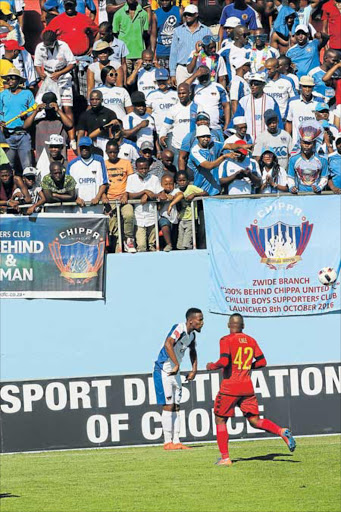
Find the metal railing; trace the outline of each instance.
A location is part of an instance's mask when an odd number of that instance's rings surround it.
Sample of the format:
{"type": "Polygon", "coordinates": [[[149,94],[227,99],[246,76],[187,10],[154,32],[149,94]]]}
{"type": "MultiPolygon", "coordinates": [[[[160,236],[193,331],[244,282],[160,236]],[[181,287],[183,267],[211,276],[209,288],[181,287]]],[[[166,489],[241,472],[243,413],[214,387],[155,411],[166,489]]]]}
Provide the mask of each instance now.
{"type": "MultiPolygon", "coordinates": [[[[208,199],[229,200],[237,200],[243,198],[253,200],[261,198],[277,196],[282,197],[309,196],[315,196],[316,194],[312,192],[303,192],[295,195],[288,193],[269,194],[235,195],[221,195],[200,197],[194,198],[191,202],[191,216],[193,239],[193,249],[197,250],[197,222],[204,222],[203,215],[197,217],[197,204],[208,199]]],[[[63,203],[46,203],[41,207],[41,213],[68,213],[103,214],[103,209],[104,205],[101,202],[96,205],[87,202],[84,207],[80,206],[75,202],[65,202],[63,203]]],[[[121,221],[121,203],[118,201],[110,201],[110,205],[116,207],[118,237],[118,245],[117,252],[123,252],[123,237],[121,221]]],[[[158,219],[158,210],[157,205],[163,203],[163,201],[156,200],[147,202],[154,205],[154,222],[156,238],[156,251],[160,251],[160,244],[158,219]]],[[[32,205],[18,205],[19,210],[23,212],[32,205]]],[[[128,204],[141,204],[140,199],[128,200],[128,204]]],[[[335,195],[330,191],[325,191],[318,195],[335,195]]]]}

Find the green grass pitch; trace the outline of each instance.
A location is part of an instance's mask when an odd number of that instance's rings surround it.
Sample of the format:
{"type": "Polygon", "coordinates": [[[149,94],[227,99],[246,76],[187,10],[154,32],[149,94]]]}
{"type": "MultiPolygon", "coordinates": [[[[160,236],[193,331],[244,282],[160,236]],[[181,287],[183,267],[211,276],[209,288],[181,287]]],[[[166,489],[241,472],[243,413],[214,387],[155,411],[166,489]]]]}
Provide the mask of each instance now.
{"type": "Polygon", "coordinates": [[[291,454],[281,439],[230,443],[230,455],[235,464],[231,467],[218,467],[213,465],[219,453],[215,444],[194,445],[192,450],[168,452],[159,447],[151,447],[54,452],[8,455],[1,456],[1,493],[0,512],[211,512],[238,511],[249,512],[333,512],[341,510],[340,454],[340,436],[297,438],[297,450],[291,454]]]}

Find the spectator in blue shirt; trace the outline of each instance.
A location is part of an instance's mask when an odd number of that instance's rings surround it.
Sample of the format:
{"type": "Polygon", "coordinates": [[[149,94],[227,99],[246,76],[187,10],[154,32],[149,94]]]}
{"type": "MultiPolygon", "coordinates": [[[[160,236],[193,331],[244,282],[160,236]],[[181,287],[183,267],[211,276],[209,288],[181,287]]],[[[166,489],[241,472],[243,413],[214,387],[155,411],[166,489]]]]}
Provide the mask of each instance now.
{"type": "Polygon", "coordinates": [[[297,44],[290,48],[286,54],[296,66],[297,77],[300,77],[306,75],[314,68],[320,66],[320,57],[319,52],[327,44],[329,37],[327,34],[316,32],[315,39],[308,41],[310,32],[308,26],[301,24],[296,26],[295,35],[297,44]]]}
{"type": "Polygon", "coordinates": [[[24,128],[24,120],[19,115],[34,105],[35,101],[32,92],[21,87],[25,81],[21,76],[19,70],[15,68],[11,68],[3,78],[6,78],[8,88],[0,93],[0,125],[3,130],[9,149],[6,156],[14,169],[17,154],[23,169],[32,165],[31,158],[31,138],[24,128]],[[10,122],[8,122],[17,116],[18,118],[10,122]]]}
{"type": "Polygon", "coordinates": [[[154,53],[161,67],[169,68],[169,60],[170,52],[174,31],[181,23],[181,16],[179,7],[173,4],[172,0],[159,0],[160,7],[152,13],[151,36],[151,48],[154,53]]]}
{"type": "Polygon", "coordinates": [[[230,156],[230,154],[221,154],[224,146],[223,142],[213,141],[211,139],[211,133],[208,126],[204,125],[197,127],[196,134],[198,141],[198,143],[193,146],[190,152],[189,161],[193,164],[194,172],[194,180],[193,184],[207,192],[211,196],[219,194],[221,190],[218,169],[220,164],[230,156]]]}
{"type": "Polygon", "coordinates": [[[221,16],[219,23],[220,24],[219,33],[219,39],[223,40],[224,28],[225,23],[228,18],[233,17],[239,18],[241,25],[245,26],[251,30],[255,30],[258,28],[255,11],[250,7],[246,4],[245,0],[236,0],[236,1],[224,7],[221,16]]]}
{"type": "Polygon", "coordinates": [[[316,141],[322,130],[321,126],[318,122],[314,121],[306,121],[301,124],[299,128],[300,138],[300,151],[297,155],[293,156],[289,159],[288,172],[288,183],[289,191],[293,194],[300,192],[311,192],[320,193],[326,187],[328,180],[328,164],[327,160],[316,153],[316,141]]]}
{"type": "Polygon", "coordinates": [[[338,51],[333,49],[329,49],[325,51],[323,58],[323,63],[319,66],[314,68],[309,71],[309,76],[311,76],[315,83],[315,92],[324,97],[324,101],[328,101],[335,96],[335,92],[334,88],[327,85],[323,80],[323,78],[329,70],[331,70],[340,60],[340,55],[338,51]]]}
{"type": "Polygon", "coordinates": [[[330,189],[336,194],[341,194],[341,133],[335,138],[336,149],[333,153],[329,154],[328,162],[329,172],[329,176],[328,185],[330,189]]]}
{"type": "Polygon", "coordinates": [[[212,35],[210,29],[198,21],[198,6],[191,4],[184,8],[183,15],[185,22],[174,30],[170,53],[169,66],[170,74],[173,87],[174,86],[179,85],[185,81],[190,75],[187,71],[187,63],[189,56],[195,49],[196,43],[201,40],[207,35],[212,35]]]}

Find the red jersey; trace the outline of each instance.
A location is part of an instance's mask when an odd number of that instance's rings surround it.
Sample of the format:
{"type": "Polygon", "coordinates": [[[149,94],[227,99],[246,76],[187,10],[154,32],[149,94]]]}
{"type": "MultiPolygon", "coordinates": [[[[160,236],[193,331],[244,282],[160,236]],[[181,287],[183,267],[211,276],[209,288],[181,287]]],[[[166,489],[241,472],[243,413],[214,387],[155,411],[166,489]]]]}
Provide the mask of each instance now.
{"type": "Polygon", "coordinates": [[[212,370],[223,368],[223,379],[220,386],[220,392],[224,394],[236,396],[249,396],[254,394],[254,390],[250,375],[252,369],[266,366],[266,361],[263,354],[256,341],[251,337],[242,332],[228,335],[220,339],[220,358],[216,363],[212,363],[209,369],[212,370]]]}
{"type": "Polygon", "coordinates": [[[329,47],[335,49],[341,49],[341,29],[340,31],[341,23],[341,14],[339,10],[335,5],[334,1],[330,0],[321,7],[323,12],[322,16],[322,20],[328,20],[328,33],[330,36],[329,43],[329,47]]]}
{"type": "Polygon", "coordinates": [[[75,56],[85,55],[88,51],[90,47],[90,40],[88,36],[88,32],[92,32],[93,39],[95,37],[98,31],[97,25],[86,15],[78,13],[74,16],[69,16],[65,13],[62,13],[51,20],[45,30],[51,30],[57,33],[57,38],[67,43],[75,56]]]}

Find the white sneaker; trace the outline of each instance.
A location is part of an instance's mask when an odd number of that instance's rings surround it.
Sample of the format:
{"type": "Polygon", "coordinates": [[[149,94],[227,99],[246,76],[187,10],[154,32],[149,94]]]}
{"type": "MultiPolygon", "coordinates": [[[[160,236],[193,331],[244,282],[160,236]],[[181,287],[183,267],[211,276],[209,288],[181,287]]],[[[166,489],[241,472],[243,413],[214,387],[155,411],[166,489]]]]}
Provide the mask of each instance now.
{"type": "Polygon", "coordinates": [[[77,149],[77,143],[75,139],[69,141],[71,142],[69,143],[70,147],[73,151],[76,151],[77,149]]]}
{"type": "Polygon", "coordinates": [[[164,252],[169,252],[173,250],[172,245],[169,245],[169,244],[164,247],[164,252]]]}
{"type": "Polygon", "coordinates": [[[134,244],[134,240],[133,239],[128,237],[125,241],[124,239],[124,251],[130,253],[136,253],[136,249],[134,244]]]}

